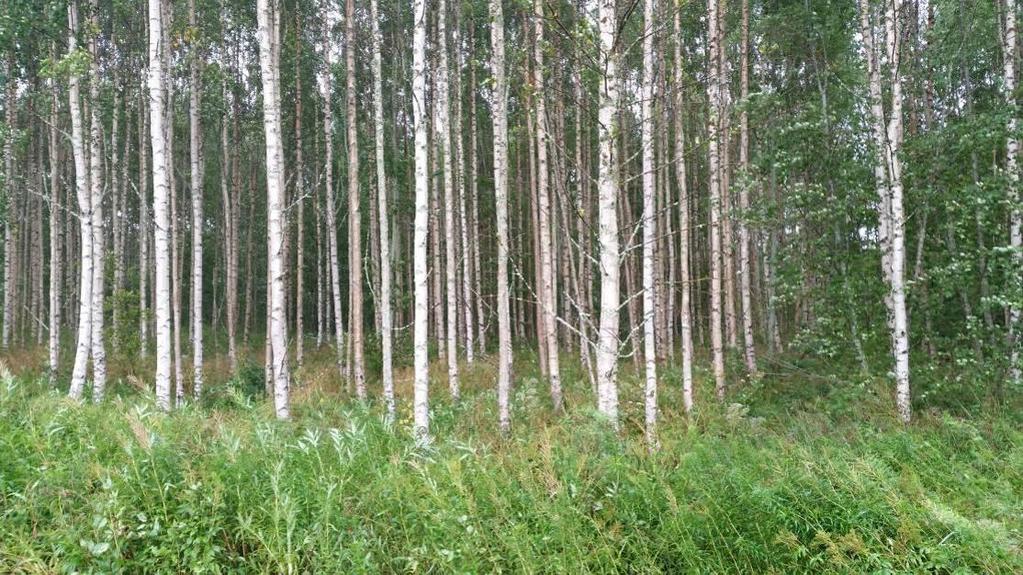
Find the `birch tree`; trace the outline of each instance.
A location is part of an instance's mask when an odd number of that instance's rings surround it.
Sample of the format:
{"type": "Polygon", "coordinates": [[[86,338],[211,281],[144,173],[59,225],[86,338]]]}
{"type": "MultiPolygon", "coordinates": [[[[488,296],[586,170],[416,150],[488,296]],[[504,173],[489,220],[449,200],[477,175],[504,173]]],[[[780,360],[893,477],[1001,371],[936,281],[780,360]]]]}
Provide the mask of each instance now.
{"type": "Polygon", "coordinates": [[[749,0],[742,0],[740,61],[740,99],[744,104],[740,112],[739,161],[739,170],[741,178],[739,189],[739,272],[742,327],[744,339],[744,355],[747,371],[754,376],[758,372],[753,327],[753,317],[750,234],[747,222],[747,212],[749,208],[750,173],[749,150],[749,116],[745,103],[749,96],[749,53],[751,49],[749,30],[749,0]]]}
{"type": "Polygon", "coordinates": [[[682,353],[682,384],[683,406],[687,414],[693,410],[693,384],[692,373],[693,355],[692,322],[691,314],[690,229],[689,197],[687,180],[683,108],[684,64],[682,44],[682,30],[679,10],[674,10],[675,48],[675,56],[674,73],[676,96],[675,125],[675,166],[677,183],[679,190],[679,234],[680,238],[679,269],[681,278],[680,293],[680,330],[682,353]]]}
{"type": "Polygon", "coordinates": [[[882,93],[881,61],[877,53],[869,0],[859,0],[861,32],[866,58],[869,87],[868,95],[871,115],[875,159],[874,172],[878,198],[879,241],[883,276],[888,288],[885,298],[890,332],[896,384],[896,401],[899,417],[905,424],[911,420],[908,325],[906,309],[904,228],[902,170],[900,154],[902,139],[902,96],[900,68],[902,0],[894,0],[886,5],[884,12],[885,49],[888,59],[891,102],[887,122],[882,93]]]}
{"type": "Polygon", "coordinates": [[[335,39],[336,28],[340,20],[340,10],[334,2],[326,1],[321,11],[324,17],[323,66],[319,71],[317,80],[321,98],[323,102],[323,137],[325,144],[324,184],[326,189],[326,198],[325,217],[327,241],[327,255],[331,287],[330,291],[335,332],[336,359],[339,375],[344,376],[343,360],[344,356],[344,326],[342,318],[340,286],[340,273],[338,261],[339,250],[337,241],[336,206],[333,171],[334,141],[334,123],[332,106],[333,96],[333,71],[339,57],[338,45],[335,39]]]}
{"type": "Polygon", "coordinates": [[[563,407],[559,360],[556,300],[554,290],[554,267],[551,231],[552,226],[548,158],[548,125],[544,73],[544,0],[534,0],[534,21],[535,27],[534,50],[534,100],[536,107],[537,181],[540,273],[538,299],[541,307],[542,325],[546,345],[548,371],[553,409],[559,413],[563,407]]]}
{"type": "Polygon", "coordinates": [[[498,355],[498,375],[497,390],[499,413],[499,427],[506,435],[510,430],[510,405],[509,401],[512,359],[510,304],[508,274],[509,242],[508,217],[508,163],[507,91],[505,67],[504,24],[502,0],[490,0],[491,38],[491,67],[494,85],[493,116],[493,141],[497,244],[497,297],[499,350],[498,355]]]}
{"type": "Polygon", "coordinates": [[[457,400],[460,396],[457,344],[457,284],[455,254],[455,208],[451,145],[448,65],[446,0],[439,0],[437,10],[437,33],[438,67],[436,81],[438,113],[436,131],[438,133],[443,174],[444,202],[445,258],[445,285],[447,324],[446,334],[448,375],[449,387],[452,398],[457,400]]]}
{"type": "Polygon", "coordinates": [[[654,264],[657,236],[657,222],[655,192],[656,188],[656,171],[654,153],[654,129],[653,106],[655,74],[654,63],[655,13],[655,0],[644,0],[643,73],[641,96],[643,219],[643,312],[645,379],[644,403],[645,407],[645,434],[648,447],[652,450],[657,446],[657,391],[655,305],[654,264]]]}
{"type": "Polygon", "coordinates": [[[726,389],[722,326],[722,283],[721,174],[721,151],[720,117],[722,108],[718,46],[721,41],[718,23],[719,0],[708,0],[708,42],[709,50],[707,87],[708,105],[707,133],[708,147],[710,242],[710,273],[711,277],[710,294],[710,320],[711,343],[716,396],[722,400],[726,389]]]}
{"type": "Polygon", "coordinates": [[[257,0],[257,31],[261,77],[263,92],[263,117],[266,145],[267,194],[270,291],[269,303],[274,405],[278,419],[289,419],[289,378],[287,344],[286,295],[284,281],[284,239],[285,235],[283,157],[281,137],[281,121],[279,79],[279,8],[275,0],[257,0]]]}
{"type": "Polygon", "coordinates": [[[170,223],[169,218],[169,183],[170,155],[166,145],[166,122],[170,120],[166,99],[164,61],[164,52],[167,48],[164,43],[163,16],[165,0],[149,0],[149,74],[148,78],[152,159],[154,235],[155,282],[154,310],[155,316],[156,361],[155,386],[158,406],[164,410],[170,409],[171,347],[170,257],[169,242],[170,223]]]}
{"type": "Polygon", "coordinates": [[[380,317],[383,394],[387,411],[392,420],[395,416],[395,404],[392,363],[391,260],[389,234],[389,207],[387,195],[387,181],[384,131],[382,68],[382,36],[379,25],[378,0],[371,0],[371,26],[373,53],[372,72],[373,70],[374,124],[380,253],[380,282],[379,311],[380,317]]]}
{"type": "Polygon", "coordinates": [[[426,0],[413,0],[413,20],[414,24],[413,43],[412,109],[415,134],[415,205],[414,228],[414,340],[414,427],[417,437],[424,440],[429,439],[429,396],[428,321],[429,316],[427,250],[429,219],[429,192],[427,146],[426,76],[427,72],[426,51],[426,0]]]}
{"type": "Polygon", "coordinates": [[[357,114],[355,99],[356,82],[355,75],[355,23],[354,0],[346,0],[346,33],[345,38],[346,60],[346,99],[347,121],[348,158],[349,235],[350,249],[349,277],[350,281],[351,315],[350,323],[353,364],[352,369],[357,396],[361,401],[367,398],[365,382],[363,331],[363,320],[361,222],[359,176],[359,164],[357,114]]]}
{"type": "MultiPolygon", "coordinates": [[[[78,215],[80,227],[80,263],[78,333],[75,357],[69,391],[69,396],[74,399],[81,399],[84,389],[92,341],[91,331],[92,327],[93,247],[92,214],[92,200],[84,139],[84,130],[81,103],[79,72],[73,70],[69,80],[68,96],[72,131],[71,138],[75,172],[75,185],[78,204],[78,215]]],[[[77,1],[72,1],[68,7],[69,28],[68,43],[68,56],[75,56],[78,50],[77,39],[79,27],[77,1]]],[[[5,316],[5,330],[8,323],[5,316]]]]}
{"type": "MultiPolygon", "coordinates": [[[[15,157],[14,147],[16,135],[14,129],[17,100],[14,56],[12,52],[4,63],[6,84],[5,89],[5,111],[4,120],[7,128],[4,140],[4,169],[3,180],[5,205],[10,206],[14,203],[14,185],[15,175],[14,171],[15,157]]],[[[5,349],[9,348],[15,315],[15,291],[16,279],[14,269],[16,259],[15,222],[14,210],[8,207],[4,219],[4,276],[3,289],[4,293],[2,335],[0,335],[0,347],[5,349]]],[[[69,54],[73,54],[69,47],[69,54]]]]}
{"type": "Polygon", "coordinates": [[[1015,304],[1010,305],[1008,316],[1008,325],[1010,352],[1010,367],[1013,380],[1018,387],[1023,377],[1023,367],[1020,360],[1020,326],[1023,315],[1019,303],[1023,265],[1023,211],[1020,206],[1019,183],[1019,155],[1020,145],[1017,133],[1018,122],[1017,118],[1016,97],[1017,81],[1016,76],[1017,44],[1016,0],[1006,0],[1005,9],[1003,40],[1003,92],[1006,106],[1009,111],[1006,128],[1007,135],[1005,168],[1009,187],[1008,195],[1010,208],[1010,245],[1012,252],[1012,262],[1017,273],[1013,277],[1014,284],[1010,286],[1015,297],[1015,304]]]}
{"type": "MultiPolygon", "coordinates": [[[[62,191],[60,179],[60,135],[58,130],[59,120],[59,95],[55,79],[51,77],[48,81],[51,94],[50,121],[48,136],[50,201],[49,212],[50,267],[49,288],[49,309],[48,366],[51,382],[55,379],[59,364],[62,298],[61,293],[63,267],[61,245],[61,226],[60,210],[62,191]]],[[[56,50],[54,41],[51,45],[51,57],[55,56],[56,50]]]]}
{"type": "Polygon", "coordinates": [[[201,110],[200,105],[201,90],[199,65],[201,56],[198,45],[198,28],[196,18],[195,0],[189,0],[189,25],[193,32],[189,69],[190,73],[189,87],[190,91],[189,116],[190,146],[190,176],[192,231],[192,267],[191,322],[193,365],[193,395],[197,401],[201,398],[203,386],[203,190],[202,127],[200,121],[201,110]]]}
{"type": "Polygon", "coordinates": [[[599,331],[596,355],[599,411],[608,418],[613,428],[618,429],[618,401],[617,374],[619,350],[620,262],[618,219],[618,162],[616,146],[616,118],[618,114],[618,57],[616,51],[618,24],[615,0],[598,0],[599,60],[603,73],[600,79],[598,122],[599,145],[598,206],[601,288],[599,331]]]}

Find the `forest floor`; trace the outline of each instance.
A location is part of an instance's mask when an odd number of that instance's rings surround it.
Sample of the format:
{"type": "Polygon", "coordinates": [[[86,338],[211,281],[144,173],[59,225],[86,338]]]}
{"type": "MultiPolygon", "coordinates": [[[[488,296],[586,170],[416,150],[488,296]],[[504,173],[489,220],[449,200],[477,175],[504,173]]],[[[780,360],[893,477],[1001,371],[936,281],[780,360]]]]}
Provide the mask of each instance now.
{"type": "Polygon", "coordinates": [[[1023,411],[1016,395],[996,403],[967,391],[976,385],[937,375],[917,386],[916,421],[906,428],[893,420],[891,394],[885,382],[856,376],[822,375],[824,366],[793,358],[770,365],[764,379],[733,389],[725,405],[715,403],[705,371],[698,370],[698,410],[689,420],[681,416],[677,372],[666,368],[661,379],[661,450],[649,456],[642,440],[641,383],[627,368],[622,376],[623,436],[612,435],[591,406],[589,383],[571,363],[564,370],[569,403],[565,415],[551,415],[548,396],[527,354],[516,365],[512,436],[503,439],[496,431],[495,373],[491,358],[463,371],[463,401],[449,402],[443,365],[435,365],[431,393],[433,444],[417,445],[410,433],[410,374],[405,367],[397,373],[400,414],[394,425],[383,422],[381,405],[353,403],[335,376],[331,353],[312,352],[296,377],[292,422],[277,422],[261,393],[262,368],[249,364],[236,379],[224,380],[221,359],[211,363],[207,401],[162,415],[127,367],[113,366],[113,396],[102,405],[78,404],[19,366],[41,364],[44,352],[8,358],[0,382],[0,573],[200,573],[1023,573],[1023,411]]]}

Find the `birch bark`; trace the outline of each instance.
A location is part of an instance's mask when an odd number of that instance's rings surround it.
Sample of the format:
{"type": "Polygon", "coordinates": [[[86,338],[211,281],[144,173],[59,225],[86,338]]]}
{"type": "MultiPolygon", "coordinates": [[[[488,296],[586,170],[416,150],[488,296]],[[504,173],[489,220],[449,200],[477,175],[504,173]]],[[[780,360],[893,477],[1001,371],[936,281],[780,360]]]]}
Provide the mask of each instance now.
{"type": "Polygon", "coordinates": [[[374,125],[377,189],[380,253],[380,316],[382,367],[382,385],[385,404],[389,417],[393,420],[395,416],[395,403],[393,381],[392,356],[391,268],[390,259],[389,227],[384,134],[382,73],[382,37],[379,26],[378,0],[371,0],[371,26],[373,53],[372,71],[373,75],[374,125]]]}
{"type": "Polygon", "coordinates": [[[618,216],[618,161],[615,147],[616,129],[616,117],[618,113],[618,60],[616,43],[618,23],[615,0],[600,0],[598,6],[599,56],[604,72],[600,80],[598,123],[599,137],[598,207],[601,286],[599,333],[596,355],[599,411],[607,417],[614,429],[618,429],[618,404],[617,373],[619,349],[620,266],[618,216]]]}
{"type": "Polygon", "coordinates": [[[429,386],[428,359],[428,317],[429,313],[428,288],[427,249],[429,218],[429,184],[427,172],[427,138],[426,77],[427,73],[426,52],[426,0],[413,0],[413,16],[414,20],[412,97],[413,119],[415,134],[415,208],[414,231],[414,298],[415,302],[414,325],[414,428],[417,436],[424,441],[429,439],[429,416],[428,393],[429,386]]]}
{"type": "Polygon", "coordinates": [[[279,9],[275,0],[257,0],[257,35],[259,43],[261,77],[263,90],[263,115],[266,145],[269,265],[270,275],[270,334],[273,363],[273,386],[275,413],[279,419],[289,419],[288,391],[289,381],[287,345],[286,296],[284,282],[284,237],[285,233],[283,159],[281,136],[281,122],[279,80],[279,9]]]}

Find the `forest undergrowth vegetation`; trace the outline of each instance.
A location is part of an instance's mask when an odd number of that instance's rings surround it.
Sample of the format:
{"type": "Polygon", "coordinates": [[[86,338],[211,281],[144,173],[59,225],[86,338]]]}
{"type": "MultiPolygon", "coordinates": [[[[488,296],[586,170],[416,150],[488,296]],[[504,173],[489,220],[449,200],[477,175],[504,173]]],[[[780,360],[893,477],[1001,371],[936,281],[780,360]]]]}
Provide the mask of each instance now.
{"type": "Polygon", "coordinates": [[[891,386],[882,378],[842,372],[802,357],[775,358],[756,382],[736,383],[723,404],[714,400],[711,374],[697,369],[697,411],[684,418],[674,370],[663,373],[661,449],[650,455],[642,438],[642,378],[628,366],[622,370],[623,426],[616,436],[593,408],[591,385],[578,365],[564,365],[566,414],[554,416],[547,391],[526,349],[516,365],[512,433],[505,438],[496,430],[495,364],[488,358],[464,369],[462,400],[447,401],[441,362],[433,366],[432,444],[417,443],[411,430],[411,371],[403,366],[395,372],[400,417],[391,423],[379,403],[359,404],[337,380],[333,353],[326,348],[309,354],[295,376],[293,420],[276,422],[258,364],[245,365],[233,379],[211,359],[206,400],[165,414],[157,409],[149,386],[112,361],[113,394],[99,406],[69,400],[42,374],[12,376],[13,366],[34,365],[32,350],[10,356],[0,382],[0,572],[11,573],[346,573],[412,572],[621,573],[1019,573],[1023,568],[1019,542],[1023,528],[1023,436],[1019,395],[1011,390],[996,402],[977,379],[943,370],[918,379],[917,418],[906,427],[891,414],[891,386]]]}

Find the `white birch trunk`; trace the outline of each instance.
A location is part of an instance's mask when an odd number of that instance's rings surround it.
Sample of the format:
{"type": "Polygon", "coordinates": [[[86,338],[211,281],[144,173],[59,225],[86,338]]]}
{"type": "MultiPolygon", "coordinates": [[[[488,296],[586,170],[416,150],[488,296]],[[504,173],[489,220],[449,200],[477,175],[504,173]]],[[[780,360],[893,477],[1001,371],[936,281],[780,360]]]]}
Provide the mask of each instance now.
{"type": "MultiPolygon", "coordinates": [[[[190,76],[190,100],[189,115],[190,137],[190,180],[192,227],[192,265],[191,324],[193,367],[193,396],[197,401],[202,397],[203,383],[203,322],[202,318],[203,298],[203,187],[204,172],[201,153],[202,141],[202,127],[200,123],[200,97],[199,60],[201,56],[194,42],[191,49],[190,76]]],[[[197,28],[195,5],[195,0],[189,0],[189,24],[193,29],[197,28]]]]}
{"type": "Polygon", "coordinates": [[[382,75],[382,37],[379,26],[378,0],[371,0],[371,25],[373,52],[373,77],[375,145],[380,253],[380,272],[381,276],[379,297],[382,365],[382,385],[385,404],[389,417],[393,420],[395,416],[395,405],[392,362],[391,266],[390,261],[389,224],[389,208],[387,196],[384,131],[382,75]]]}
{"type": "Polygon", "coordinates": [[[457,289],[455,246],[455,218],[454,189],[451,148],[449,89],[446,12],[446,0],[438,0],[438,67],[436,83],[437,87],[438,113],[436,131],[440,137],[444,192],[445,272],[446,311],[447,317],[446,336],[449,391],[453,399],[457,400],[460,396],[459,373],[457,345],[457,289]]]}
{"type": "Polygon", "coordinates": [[[285,235],[283,157],[281,137],[281,122],[279,80],[279,12],[275,0],[257,0],[257,34],[260,52],[260,66],[263,94],[263,113],[266,147],[269,264],[271,289],[269,305],[271,318],[270,329],[271,347],[273,362],[273,386],[275,413],[279,419],[289,419],[288,391],[289,381],[287,345],[286,296],[284,281],[284,239],[285,235]]]}
{"type": "Polygon", "coordinates": [[[355,25],[354,0],[346,0],[346,36],[345,40],[346,60],[346,90],[348,158],[349,238],[350,258],[349,269],[351,308],[350,324],[352,353],[352,369],[357,397],[361,400],[367,399],[365,379],[363,334],[364,326],[363,318],[361,222],[359,178],[359,163],[357,113],[355,101],[356,82],[355,77],[355,52],[354,45],[355,25]]]}
{"type": "Polygon", "coordinates": [[[615,51],[617,29],[616,0],[599,0],[598,13],[600,62],[604,71],[600,84],[598,122],[599,138],[598,209],[601,277],[601,295],[598,343],[596,353],[599,411],[608,418],[613,428],[618,429],[618,402],[617,375],[619,348],[620,266],[618,219],[618,161],[615,148],[616,118],[618,110],[618,58],[615,51]]]}
{"type": "Polygon", "coordinates": [[[166,0],[149,0],[149,73],[150,129],[152,153],[154,235],[154,253],[156,273],[154,307],[155,315],[156,363],[155,385],[158,406],[165,411],[171,408],[171,325],[170,262],[169,177],[170,161],[166,138],[166,127],[169,109],[166,103],[164,56],[163,7],[166,0]]]}
{"type": "Polygon", "coordinates": [[[655,0],[644,0],[643,74],[641,102],[642,142],[643,234],[643,314],[645,381],[644,403],[645,409],[645,436],[648,447],[651,451],[657,448],[657,400],[656,347],[654,263],[657,238],[657,225],[655,192],[656,188],[654,150],[653,88],[655,80],[654,58],[655,14],[655,0]]]}
{"type": "Polygon", "coordinates": [[[508,174],[507,91],[505,65],[504,22],[502,0],[490,0],[491,33],[492,53],[491,68],[494,79],[493,125],[494,165],[497,241],[497,298],[499,347],[498,364],[498,382],[497,389],[499,412],[499,425],[502,432],[506,434],[510,431],[510,385],[512,361],[512,346],[508,273],[509,241],[508,218],[508,193],[507,186],[508,174]]]}
{"type": "Polygon", "coordinates": [[[427,73],[426,50],[426,0],[413,0],[413,16],[414,22],[413,53],[412,103],[415,134],[415,208],[414,231],[414,296],[415,302],[414,331],[414,427],[416,435],[422,440],[429,439],[429,417],[428,392],[429,388],[428,321],[429,316],[427,250],[429,219],[429,193],[427,143],[426,77],[427,73]]]}
{"type": "Polygon", "coordinates": [[[896,401],[899,417],[905,424],[911,420],[909,375],[908,324],[906,310],[905,279],[904,216],[903,212],[900,150],[902,137],[902,124],[901,81],[899,69],[901,28],[898,21],[901,16],[902,0],[895,0],[885,9],[885,49],[889,58],[891,90],[891,105],[890,116],[886,123],[882,94],[880,60],[876,51],[869,4],[866,0],[860,0],[861,31],[864,43],[868,72],[870,109],[873,121],[873,133],[875,152],[875,177],[878,194],[879,229],[883,275],[889,289],[885,299],[889,317],[896,384],[896,401]]]}
{"type": "MultiPolygon", "coordinates": [[[[50,248],[49,310],[48,367],[51,384],[54,380],[59,367],[60,333],[62,322],[61,308],[62,304],[61,292],[63,268],[60,231],[61,223],[60,213],[61,197],[60,168],[59,112],[58,93],[55,80],[51,77],[48,81],[51,92],[51,102],[49,136],[49,177],[50,191],[49,224],[50,248]]],[[[51,48],[51,57],[55,55],[55,48],[51,48]]]]}
{"type": "MultiPolygon", "coordinates": [[[[749,119],[745,105],[741,109],[740,118],[739,168],[742,177],[739,193],[740,214],[739,221],[739,272],[742,327],[744,338],[744,357],[747,370],[755,378],[758,371],[757,365],[753,325],[750,237],[749,229],[746,222],[749,205],[750,172],[749,165],[749,119]]],[[[750,44],[749,29],[749,0],[742,0],[742,13],[740,59],[740,100],[745,103],[749,95],[749,60],[750,44]]]]}
{"type": "MultiPolygon", "coordinates": [[[[1005,22],[1003,37],[1003,90],[1006,106],[1010,111],[1006,127],[1007,135],[1006,173],[1009,183],[1010,227],[1010,245],[1016,272],[1009,287],[1018,299],[1023,288],[1021,281],[1023,266],[1023,212],[1020,207],[1019,182],[1019,157],[1020,143],[1016,134],[1018,125],[1015,92],[1017,88],[1016,71],[1017,28],[1016,17],[1016,0],[1007,0],[1005,22]]],[[[1020,358],[1020,327],[1023,312],[1018,304],[1010,306],[1008,316],[1008,325],[1010,352],[1010,368],[1013,381],[1018,387],[1023,379],[1023,368],[1020,358]]]]}
{"type": "MultiPolygon", "coordinates": [[[[106,363],[104,339],[104,314],[105,276],[104,255],[105,243],[103,209],[104,183],[103,174],[102,131],[99,90],[99,54],[96,44],[95,34],[89,41],[89,49],[92,56],[90,75],[90,158],[89,181],[90,185],[92,230],[93,238],[91,267],[92,271],[91,350],[93,366],[93,401],[98,402],[104,398],[106,382],[106,363]]],[[[92,26],[98,31],[98,0],[92,0],[92,26]]]]}
{"type": "Polygon", "coordinates": [[[552,224],[548,160],[548,124],[547,120],[543,54],[544,44],[544,0],[534,0],[535,39],[534,44],[534,80],[535,88],[537,148],[538,167],[537,180],[540,271],[538,298],[543,319],[542,324],[547,351],[547,361],[552,403],[555,412],[560,412],[563,407],[559,360],[556,299],[554,292],[554,266],[551,233],[552,224]]]}
{"type": "Polygon", "coordinates": [[[720,40],[718,22],[719,0],[708,0],[708,30],[710,55],[707,86],[709,106],[708,111],[708,143],[709,153],[710,253],[711,293],[710,326],[716,396],[723,400],[726,387],[722,327],[722,268],[721,189],[722,189],[720,152],[721,142],[720,127],[721,103],[718,60],[716,56],[720,40]]]}
{"type": "Polygon", "coordinates": [[[344,377],[344,326],[341,305],[339,258],[336,217],[336,203],[333,177],[334,133],[334,123],[332,106],[333,94],[333,69],[339,58],[338,45],[335,39],[336,27],[341,18],[339,8],[332,2],[327,2],[323,10],[325,19],[324,54],[325,65],[318,75],[318,85],[324,103],[323,116],[323,132],[325,144],[325,180],[326,194],[325,221],[326,225],[328,266],[330,274],[332,309],[334,319],[336,359],[339,375],[344,377]]]}
{"type": "MultiPolygon", "coordinates": [[[[138,237],[139,263],[138,267],[139,283],[139,335],[140,355],[148,358],[149,348],[149,281],[150,271],[149,256],[151,223],[148,206],[149,198],[149,178],[150,158],[148,154],[150,147],[148,128],[150,121],[150,98],[149,87],[145,84],[139,88],[144,92],[139,103],[139,132],[138,136],[139,158],[139,218],[138,237]]],[[[147,71],[146,83],[151,72],[147,71]]]]}
{"type": "MultiPolygon", "coordinates": [[[[92,308],[93,262],[92,245],[93,241],[92,224],[91,192],[84,140],[84,131],[81,107],[80,78],[77,74],[72,74],[69,79],[69,104],[72,129],[72,149],[74,158],[76,194],[79,206],[80,242],[80,265],[78,339],[68,396],[75,399],[81,399],[84,389],[92,340],[91,335],[92,322],[91,315],[92,308]]],[[[69,23],[68,50],[70,54],[77,50],[78,15],[77,2],[73,0],[69,5],[69,23]]],[[[8,323],[6,316],[4,324],[6,331],[8,323]]]]}
{"type": "MultiPolygon", "coordinates": [[[[0,336],[0,347],[6,350],[9,346],[14,320],[14,295],[15,283],[14,264],[16,251],[13,230],[14,210],[8,207],[4,225],[4,279],[3,288],[4,294],[3,307],[2,336],[0,336]]],[[[14,155],[14,141],[16,136],[13,129],[8,130],[4,142],[4,170],[3,179],[5,204],[13,207],[14,155]]],[[[5,62],[4,70],[7,83],[5,90],[5,125],[14,126],[16,101],[16,81],[13,76],[14,68],[13,57],[11,54],[5,62]]]]}
{"type": "MultiPolygon", "coordinates": [[[[302,88],[300,68],[300,58],[295,58],[294,78],[295,86],[295,201],[297,205],[297,223],[295,273],[295,323],[296,365],[301,368],[304,352],[304,315],[305,235],[305,217],[304,212],[306,188],[303,149],[302,110],[302,88]]],[[[300,53],[300,44],[301,31],[298,25],[298,17],[296,17],[296,28],[295,43],[296,53],[300,53]]]]}
{"type": "Polygon", "coordinates": [[[686,169],[683,107],[684,63],[681,39],[682,35],[680,12],[675,10],[674,22],[675,34],[675,68],[674,72],[676,95],[675,128],[675,162],[676,176],[679,189],[679,233],[680,237],[679,270],[681,278],[680,293],[680,331],[682,351],[682,382],[683,406],[687,415],[693,411],[693,380],[692,376],[693,350],[691,309],[690,256],[690,226],[689,199],[686,169]]]}

